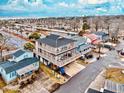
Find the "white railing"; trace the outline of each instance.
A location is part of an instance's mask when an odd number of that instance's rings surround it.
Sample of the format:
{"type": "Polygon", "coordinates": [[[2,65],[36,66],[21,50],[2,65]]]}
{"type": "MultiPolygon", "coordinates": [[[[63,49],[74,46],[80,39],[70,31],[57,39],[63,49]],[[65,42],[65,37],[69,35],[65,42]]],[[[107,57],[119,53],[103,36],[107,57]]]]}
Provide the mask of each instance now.
{"type": "Polygon", "coordinates": [[[56,65],[60,67],[61,67],[70,63],[73,61],[74,61],[80,57],[81,57],[81,54],[77,53],[78,54],[73,54],[72,57],[68,57],[67,59],[58,61],[54,58],[56,57],[51,57],[42,53],[39,53],[39,54],[41,57],[46,59],[56,65]]]}
{"type": "Polygon", "coordinates": [[[62,67],[72,62],[81,57],[81,54],[76,54],[71,57],[66,59],[67,60],[63,60],[59,62],[57,62],[57,63],[59,67],[62,67]]]}
{"type": "Polygon", "coordinates": [[[59,52],[58,50],[57,52],[57,48],[50,47],[46,45],[47,46],[40,46],[40,45],[37,47],[41,48],[41,49],[53,54],[58,54],[66,51],[69,50],[73,49],[74,47],[69,48],[71,49],[61,50],[61,46],[59,49],[58,47],[59,52]]]}

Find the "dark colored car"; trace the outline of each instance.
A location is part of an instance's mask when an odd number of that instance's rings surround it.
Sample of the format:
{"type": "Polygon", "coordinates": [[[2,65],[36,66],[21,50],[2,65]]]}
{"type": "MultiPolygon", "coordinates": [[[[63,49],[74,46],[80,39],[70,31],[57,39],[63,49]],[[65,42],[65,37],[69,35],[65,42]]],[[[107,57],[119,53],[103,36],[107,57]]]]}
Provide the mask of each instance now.
{"type": "Polygon", "coordinates": [[[114,50],[116,49],[112,46],[108,45],[104,45],[104,48],[106,48],[110,50],[114,50]]]}
{"type": "Polygon", "coordinates": [[[89,54],[90,55],[86,55],[84,56],[88,59],[93,58],[93,55],[89,54]]]}

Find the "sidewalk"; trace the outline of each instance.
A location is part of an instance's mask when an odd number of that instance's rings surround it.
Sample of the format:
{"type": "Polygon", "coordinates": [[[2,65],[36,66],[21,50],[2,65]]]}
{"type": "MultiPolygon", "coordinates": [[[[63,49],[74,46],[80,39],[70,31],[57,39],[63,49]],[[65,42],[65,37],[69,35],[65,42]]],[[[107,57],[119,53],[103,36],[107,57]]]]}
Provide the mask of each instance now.
{"type": "Polygon", "coordinates": [[[89,86],[85,92],[86,93],[87,93],[87,92],[89,88],[100,91],[102,87],[103,89],[105,81],[104,75],[105,71],[104,70],[95,78],[94,82],[93,80],[92,82],[89,86]]]}

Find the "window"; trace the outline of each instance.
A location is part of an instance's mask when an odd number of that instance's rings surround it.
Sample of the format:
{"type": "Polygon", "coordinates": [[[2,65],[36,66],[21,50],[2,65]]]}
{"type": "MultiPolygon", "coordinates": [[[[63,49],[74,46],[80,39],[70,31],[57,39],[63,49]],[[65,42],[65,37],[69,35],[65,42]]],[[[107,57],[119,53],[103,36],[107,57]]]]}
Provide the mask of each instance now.
{"type": "Polygon", "coordinates": [[[42,46],[42,43],[39,44],[42,46]]]}
{"type": "Polygon", "coordinates": [[[42,49],[40,49],[40,53],[42,53],[42,49]]]}
{"type": "Polygon", "coordinates": [[[10,74],[10,78],[14,77],[16,74],[15,72],[11,72],[10,74]]]}
{"type": "Polygon", "coordinates": [[[15,72],[11,72],[10,74],[10,78],[13,78],[11,77],[15,76],[15,72]]]}
{"type": "Polygon", "coordinates": [[[36,61],[35,66],[37,66],[37,62],[36,61]]]}
{"type": "Polygon", "coordinates": [[[10,74],[10,79],[11,77],[11,72],[10,74]]]}
{"type": "Polygon", "coordinates": [[[1,72],[3,72],[3,69],[1,69],[1,72]]]}
{"type": "Polygon", "coordinates": [[[15,76],[15,72],[12,72],[12,77],[15,76]]]}
{"type": "Polygon", "coordinates": [[[28,58],[28,55],[24,55],[24,58],[28,58]]]}

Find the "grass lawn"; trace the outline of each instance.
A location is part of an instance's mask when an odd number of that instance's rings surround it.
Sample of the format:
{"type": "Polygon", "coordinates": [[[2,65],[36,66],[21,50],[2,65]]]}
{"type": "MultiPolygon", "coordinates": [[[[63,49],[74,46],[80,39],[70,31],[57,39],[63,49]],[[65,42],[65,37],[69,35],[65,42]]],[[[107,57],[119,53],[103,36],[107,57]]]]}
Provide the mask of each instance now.
{"type": "Polygon", "coordinates": [[[2,87],[6,86],[6,84],[2,78],[0,78],[0,88],[4,88],[2,87]]]}
{"type": "Polygon", "coordinates": [[[44,72],[46,74],[53,80],[57,83],[62,84],[66,82],[66,78],[58,73],[52,70],[43,64],[41,64],[40,67],[44,72]],[[59,78],[56,77],[59,76],[59,78]]]}
{"type": "Polygon", "coordinates": [[[117,82],[123,84],[124,84],[124,74],[122,73],[122,69],[115,68],[111,68],[107,70],[105,74],[106,79],[113,80],[111,81],[117,82]]]}
{"type": "Polygon", "coordinates": [[[6,89],[2,92],[5,93],[21,93],[17,90],[14,90],[6,89]]]}

